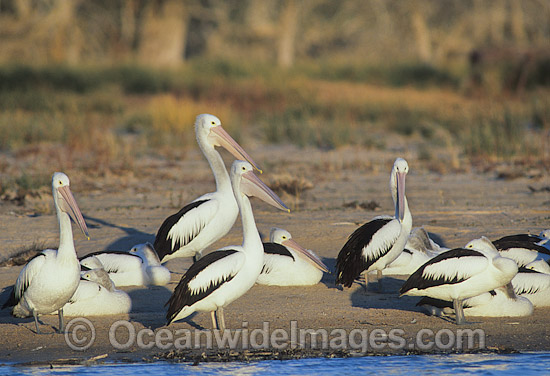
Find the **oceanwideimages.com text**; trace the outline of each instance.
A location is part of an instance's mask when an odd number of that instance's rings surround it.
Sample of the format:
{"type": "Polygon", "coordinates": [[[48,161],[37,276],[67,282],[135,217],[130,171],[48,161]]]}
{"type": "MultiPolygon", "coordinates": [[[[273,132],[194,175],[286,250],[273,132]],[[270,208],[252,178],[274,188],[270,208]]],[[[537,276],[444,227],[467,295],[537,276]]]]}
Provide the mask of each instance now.
{"type": "MultiPolygon", "coordinates": [[[[269,322],[263,322],[261,328],[249,328],[249,322],[242,322],[240,328],[222,331],[216,330],[205,330],[169,327],[156,329],[142,328],[127,320],[118,320],[110,326],[108,334],[109,342],[114,349],[125,350],[135,347],[142,349],[176,350],[199,349],[251,349],[255,350],[268,349],[281,350],[297,348],[334,351],[347,350],[363,353],[387,350],[417,350],[424,351],[469,350],[485,348],[485,332],[481,329],[460,328],[435,330],[423,327],[411,335],[401,328],[383,329],[379,328],[367,329],[363,328],[349,329],[300,328],[297,321],[290,321],[288,328],[272,328],[269,322]]],[[[74,350],[86,350],[92,346],[96,337],[96,330],[91,321],[85,318],[75,318],[68,323],[65,335],[66,344],[74,350]]]]}

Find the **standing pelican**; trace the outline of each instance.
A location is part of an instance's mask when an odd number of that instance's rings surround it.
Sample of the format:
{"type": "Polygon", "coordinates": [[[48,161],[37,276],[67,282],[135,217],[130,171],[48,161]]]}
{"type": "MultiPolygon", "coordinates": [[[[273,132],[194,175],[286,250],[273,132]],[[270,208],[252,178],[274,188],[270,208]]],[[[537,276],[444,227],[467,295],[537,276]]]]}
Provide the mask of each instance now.
{"type": "Polygon", "coordinates": [[[168,324],[174,321],[182,319],[197,311],[211,312],[213,327],[225,330],[223,308],[247,292],[255,283],[261,271],[263,264],[263,245],[255,223],[252,209],[249,197],[254,196],[282,210],[289,211],[280,199],[254,174],[250,163],[243,161],[234,161],[231,170],[231,180],[235,198],[241,214],[243,233],[243,241],[242,246],[231,246],[209,253],[193,264],[183,276],[166,305],[169,305],[166,317],[168,324]]]}
{"type": "Polygon", "coordinates": [[[292,239],[291,235],[288,231],[273,227],[270,232],[270,243],[263,243],[264,249],[264,265],[260,275],[257,280],[257,284],[268,285],[286,286],[305,285],[313,285],[318,283],[321,279],[324,272],[329,272],[327,267],[324,264],[313,252],[302,247],[292,239]]]}
{"type": "Polygon", "coordinates": [[[365,288],[367,282],[366,273],[377,269],[379,278],[381,278],[381,272],[384,268],[398,257],[403,250],[412,227],[412,219],[405,193],[405,179],[409,169],[407,162],[401,158],[396,158],[390,176],[390,190],[395,206],[395,217],[377,217],[360,227],[352,233],[338,255],[337,262],[337,275],[336,282],[348,287],[362,274],[365,273],[365,288]]]}
{"type": "Polygon", "coordinates": [[[12,294],[3,307],[14,306],[12,314],[17,317],[26,317],[33,316],[36,327],[36,333],[40,333],[38,321],[38,315],[51,313],[57,311],[59,318],[59,332],[64,332],[63,307],[73,295],[78,286],[80,278],[80,269],[74,246],[71,224],[71,217],[76,223],[89,240],[87,226],[69,187],[69,178],[64,173],[55,172],[52,179],[52,187],[54,202],[60,230],[59,250],[45,250],[30,260],[21,271],[13,288],[12,294]]]}
{"type": "Polygon", "coordinates": [[[238,215],[238,208],[232,191],[230,179],[221,156],[215,149],[216,146],[222,146],[236,158],[246,160],[256,169],[261,172],[251,158],[237,142],[223,129],[220,121],[217,117],[207,114],[202,114],[197,116],[195,123],[196,139],[213,172],[216,183],[216,191],[201,196],[185,206],[178,212],[168,217],[160,227],[155,238],[154,247],[162,263],[177,257],[189,257],[193,256],[195,261],[199,259],[203,250],[227,234],[232,227],[238,215]]]}
{"type": "Polygon", "coordinates": [[[436,256],[424,264],[410,276],[400,289],[400,295],[424,296],[453,302],[457,325],[465,323],[463,304],[464,299],[470,298],[495,289],[502,286],[506,286],[509,297],[514,297],[514,292],[510,282],[518,271],[517,264],[512,260],[501,256],[489,239],[484,237],[473,240],[463,248],[452,249],[436,256]]]}

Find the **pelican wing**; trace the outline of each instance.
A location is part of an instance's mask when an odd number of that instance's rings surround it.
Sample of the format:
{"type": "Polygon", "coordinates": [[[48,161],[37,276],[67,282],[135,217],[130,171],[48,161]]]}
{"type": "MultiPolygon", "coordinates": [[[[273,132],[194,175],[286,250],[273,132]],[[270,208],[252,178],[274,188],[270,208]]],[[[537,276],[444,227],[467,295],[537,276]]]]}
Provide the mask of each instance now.
{"type": "Polygon", "coordinates": [[[420,290],[445,284],[454,284],[462,282],[481,272],[487,268],[489,261],[482,253],[471,249],[456,248],[442,253],[431,259],[416,270],[407,280],[400,289],[400,294],[404,294],[408,291],[414,289],[420,290]]]}
{"type": "Polygon", "coordinates": [[[514,249],[523,249],[544,254],[550,255],[550,250],[540,245],[535,242],[527,241],[519,241],[503,239],[499,239],[499,240],[492,242],[499,251],[506,251],[514,249]]]}
{"type": "Polygon", "coordinates": [[[512,284],[517,295],[534,294],[540,291],[550,289],[550,275],[533,270],[522,267],[520,267],[517,275],[512,279],[512,284]]]}
{"type": "Polygon", "coordinates": [[[273,268],[273,264],[277,262],[277,257],[288,257],[294,261],[295,261],[294,256],[290,253],[286,247],[277,243],[267,242],[263,243],[264,251],[264,264],[261,271],[261,274],[269,274],[273,268]]]}
{"type": "Polygon", "coordinates": [[[209,295],[225,283],[231,280],[241,269],[245,260],[245,255],[241,252],[231,249],[224,249],[212,252],[204,256],[192,265],[184,275],[175,289],[172,295],[166,304],[169,306],[166,318],[169,324],[185,306],[190,306],[203,299],[209,295]]]}
{"type": "Polygon", "coordinates": [[[13,297],[15,300],[13,305],[16,305],[24,294],[24,293],[32,282],[33,278],[40,272],[48,256],[55,256],[56,252],[55,250],[45,250],[32,258],[25,266],[21,271],[15,283],[13,293],[13,297]]]}
{"type": "Polygon", "coordinates": [[[86,260],[92,257],[96,257],[101,263],[104,269],[109,273],[126,272],[135,270],[141,268],[143,261],[139,256],[123,251],[101,251],[97,252],[91,253],[81,258],[80,261],[81,265],[86,265],[86,260]]]}
{"type": "Polygon", "coordinates": [[[400,229],[399,221],[392,217],[378,217],[356,229],[349,237],[347,241],[340,251],[337,258],[337,278],[336,283],[342,283],[345,287],[350,287],[355,279],[359,277],[361,273],[369,268],[378,258],[382,256],[390,250],[399,235],[400,229]]]}
{"type": "Polygon", "coordinates": [[[219,203],[215,200],[205,199],[203,200],[197,200],[187,205],[177,213],[167,218],[163,223],[159,229],[155,239],[154,247],[161,261],[165,255],[173,253],[191,242],[214,217],[218,211],[219,203]]]}

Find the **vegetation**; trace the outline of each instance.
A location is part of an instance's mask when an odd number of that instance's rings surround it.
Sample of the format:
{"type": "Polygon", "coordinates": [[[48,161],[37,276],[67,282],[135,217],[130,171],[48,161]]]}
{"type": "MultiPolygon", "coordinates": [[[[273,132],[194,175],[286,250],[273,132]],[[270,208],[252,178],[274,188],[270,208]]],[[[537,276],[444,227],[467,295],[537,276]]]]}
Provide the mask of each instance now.
{"type": "Polygon", "coordinates": [[[3,0],[0,5],[0,191],[45,180],[36,160],[63,168],[75,167],[99,174],[132,170],[136,155],[183,156],[195,143],[192,127],[196,114],[206,112],[218,115],[230,133],[241,143],[251,134],[266,143],[290,143],[328,149],[351,145],[381,149],[390,148],[390,139],[398,138],[412,148],[420,160],[436,169],[442,154],[450,157],[454,169],[471,162],[528,162],[549,168],[550,156],[547,145],[550,137],[550,58],[547,27],[548,3],[532,0],[437,2],[425,0],[402,1],[306,0],[242,1],[210,0],[117,1],[53,0],[3,0]]]}

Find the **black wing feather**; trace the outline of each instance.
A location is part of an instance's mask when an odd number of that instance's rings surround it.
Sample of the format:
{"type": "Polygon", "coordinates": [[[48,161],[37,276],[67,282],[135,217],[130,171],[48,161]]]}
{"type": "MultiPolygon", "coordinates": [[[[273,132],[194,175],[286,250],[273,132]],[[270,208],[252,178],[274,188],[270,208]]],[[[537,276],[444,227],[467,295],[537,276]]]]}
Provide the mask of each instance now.
{"type": "MultiPolygon", "coordinates": [[[[369,243],[376,232],[393,219],[387,218],[375,219],[361,226],[352,233],[343,247],[340,251],[337,258],[337,273],[336,284],[342,284],[346,287],[351,287],[355,279],[357,279],[363,271],[367,270],[376,260],[372,259],[365,259],[362,252],[364,247],[369,243]]],[[[381,253],[382,256],[389,251],[390,247],[381,253]]]]}
{"type": "Polygon", "coordinates": [[[187,272],[183,276],[174,291],[172,295],[165,305],[169,305],[166,317],[168,324],[171,323],[184,306],[190,306],[206,297],[225,283],[233,279],[234,275],[225,276],[225,277],[216,282],[212,282],[206,289],[197,293],[193,293],[188,286],[189,282],[194,278],[202,271],[211,264],[219,260],[238,252],[235,250],[222,250],[209,253],[191,265],[187,272]]]}
{"type": "Polygon", "coordinates": [[[508,240],[504,239],[504,240],[499,239],[499,240],[492,242],[499,251],[505,251],[511,248],[522,248],[541,253],[550,255],[550,250],[544,247],[532,242],[528,241],[520,241],[508,240]]]}
{"type": "Polygon", "coordinates": [[[430,279],[423,277],[424,270],[428,266],[439,262],[448,259],[472,256],[486,257],[481,253],[472,249],[456,248],[448,251],[444,252],[429,260],[416,270],[407,280],[400,289],[400,294],[403,294],[412,289],[415,288],[419,290],[425,289],[436,286],[447,284],[454,284],[462,282],[468,278],[460,278],[456,275],[451,279],[445,278],[444,276],[434,279],[430,279]]]}
{"type": "Polygon", "coordinates": [[[155,238],[154,247],[153,247],[161,261],[167,254],[171,254],[194,239],[195,235],[191,237],[185,242],[182,244],[179,240],[175,242],[173,249],[172,246],[172,240],[168,238],[168,234],[172,228],[180,219],[184,215],[191,210],[210,200],[200,200],[189,203],[178,212],[166,218],[159,229],[155,238]]]}
{"type": "Polygon", "coordinates": [[[493,243],[510,242],[508,241],[517,242],[527,242],[533,244],[539,243],[540,241],[545,240],[541,237],[536,235],[528,234],[518,234],[514,235],[510,235],[504,236],[494,241],[493,243]]]}
{"type": "Polygon", "coordinates": [[[296,261],[294,257],[286,247],[278,243],[266,242],[267,243],[263,243],[264,248],[264,252],[270,254],[277,254],[279,255],[291,257],[293,261],[296,261]]]}

